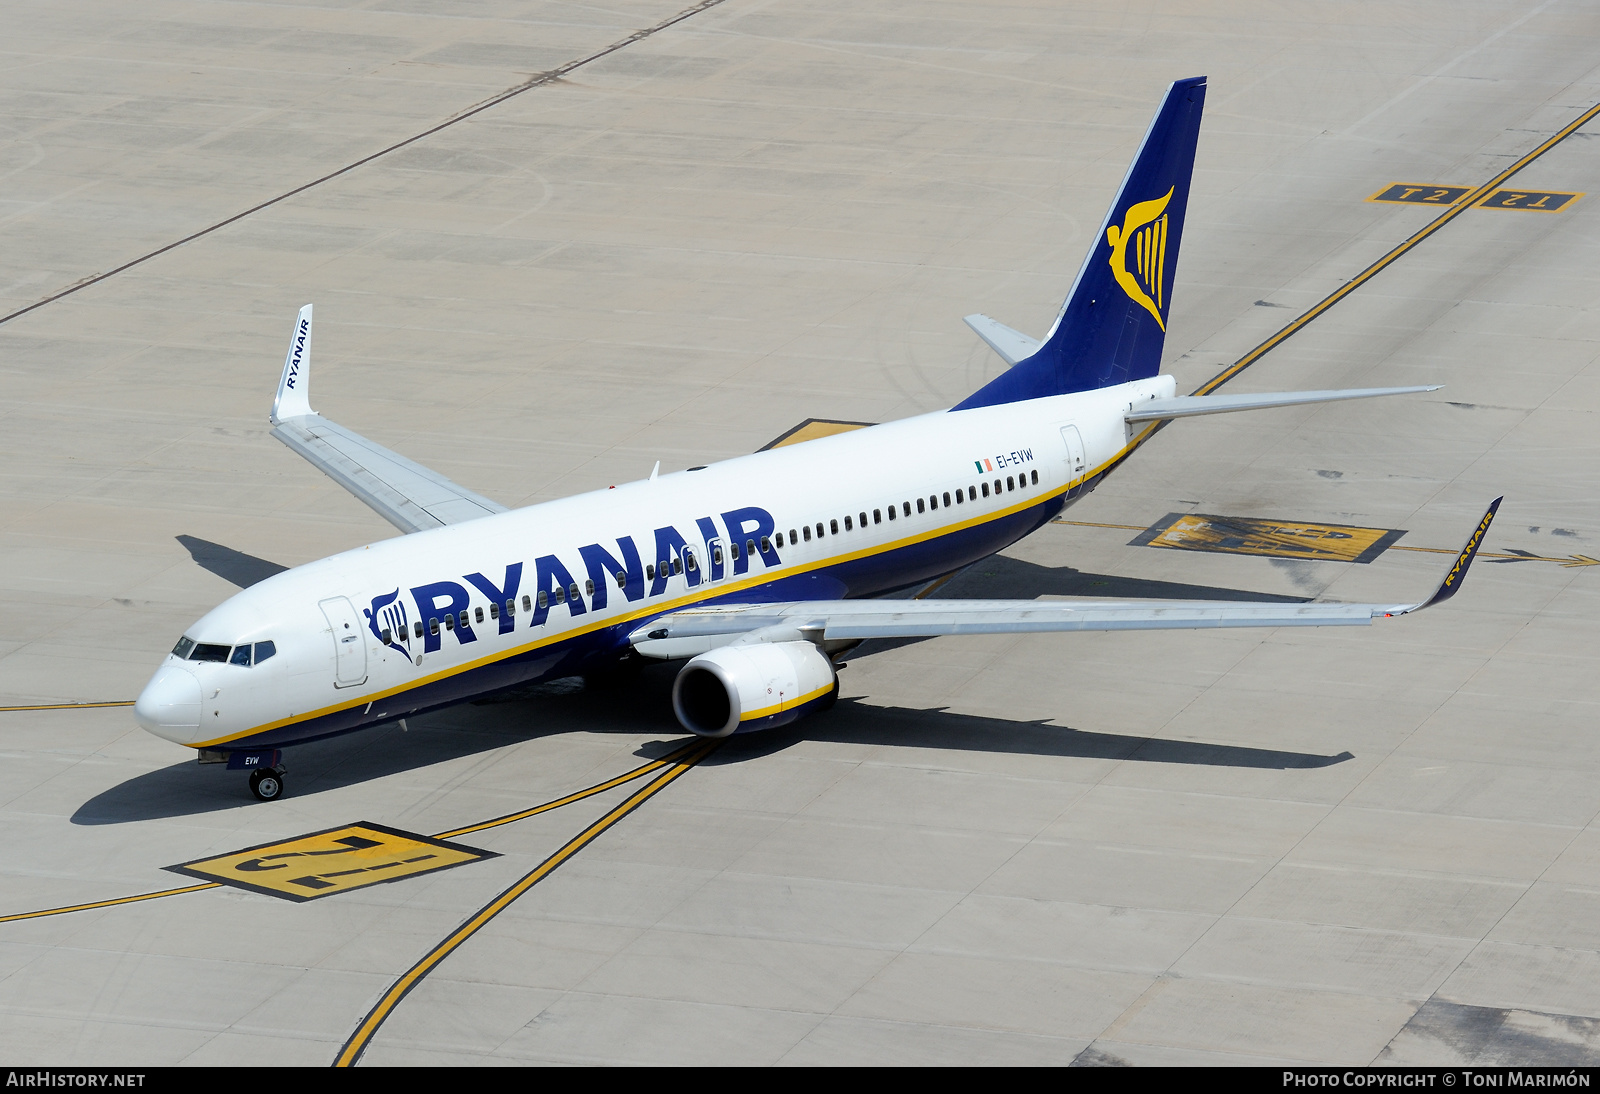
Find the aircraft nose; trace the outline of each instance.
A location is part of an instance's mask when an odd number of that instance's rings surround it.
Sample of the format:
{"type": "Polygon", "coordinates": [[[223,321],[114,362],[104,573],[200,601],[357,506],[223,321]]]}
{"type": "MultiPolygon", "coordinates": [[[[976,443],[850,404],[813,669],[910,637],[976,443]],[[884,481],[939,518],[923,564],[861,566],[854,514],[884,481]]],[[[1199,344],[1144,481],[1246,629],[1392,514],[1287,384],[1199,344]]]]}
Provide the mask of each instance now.
{"type": "Polygon", "coordinates": [[[200,684],[192,673],[177,665],[168,665],[159,670],[137,699],[134,708],[135,717],[142,728],[160,737],[179,743],[187,743],[196,737],[200,720],[202,697],[200,684]]]}

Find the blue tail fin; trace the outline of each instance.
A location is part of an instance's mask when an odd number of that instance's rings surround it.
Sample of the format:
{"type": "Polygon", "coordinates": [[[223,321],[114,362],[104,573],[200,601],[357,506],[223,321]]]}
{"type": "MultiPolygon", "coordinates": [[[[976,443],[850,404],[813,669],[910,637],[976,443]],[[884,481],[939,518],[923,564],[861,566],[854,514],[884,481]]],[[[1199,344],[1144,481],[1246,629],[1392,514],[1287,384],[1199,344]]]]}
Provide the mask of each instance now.
{"type": "Polygon", "coordinates": [[[1038,350],[953,408],[963,410],[1110,386],[1158,375],[1173,278],[1181,239],[1206,88],[1204,76],[1173,82],[1148,131],[1052,329],[1038,350]]]}

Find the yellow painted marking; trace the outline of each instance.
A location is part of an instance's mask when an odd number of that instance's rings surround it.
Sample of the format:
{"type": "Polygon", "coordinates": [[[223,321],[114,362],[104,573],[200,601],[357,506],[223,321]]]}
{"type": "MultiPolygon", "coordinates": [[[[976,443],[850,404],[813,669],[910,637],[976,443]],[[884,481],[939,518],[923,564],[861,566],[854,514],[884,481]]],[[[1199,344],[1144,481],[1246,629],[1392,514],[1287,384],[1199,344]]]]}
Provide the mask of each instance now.
{"type": "Polygon", "coordinates": [[[395,981],[357,1027],[337,1057],[334,1066],[349,1067],[356,1063],[381,1025],[401,1000],[449,955],[530,889],[552,873],[591,842],[710,754],[720,742],[710,741],[699,745],[578,835],[478,911],[395,981]]]}
{"type": "Polygon", "coordinates": [[[1520,191],[1507,189],[1497,191],[1477,203],[1477,207],[1489,209],[1504,209],[1552,213],[1561,212],[1583,196],[1586,192],[1562,192],[1520,191]]]}
{"type": "Polygon", "coordinates": [[[1402,183],[1396,182],[1364,200],[1369,202],[1422,204],[1451,206],[1457,203],[1475,188],[1468,186],[1453,186],[1432,184],[1402,183]]]}
{"type": "Polygon", "coordinates": [[[869,427],[876,423],[809,418],[757,450],[764,451],[869,427]]]}
{"type": "Polygon", "coordinates": [[[134,706],[135,700],[121,701],[81,702],[50,704],[7,706],[0,706],[0,712],[16,712],[67,709],[85,709],[134,706]]]}
{"type": "Polygon", "coordinates": [[[50,916],[138,902],[219,887],[219,882],[208,882],[201,884],[74,905],[0,916],[0,923],[50,916]]]}
{"type": "Polygon", "coordinates": [[[1174,514],[1143,532],[1131,545],[1184,550],[1363,563],[1370,562],[1403,534],[1402,530],[1200,514],[1174,514]]]}
{"type": "MultiPolygon", "coordinates": [[[[582,800],[631,781],[678,760],[700,745],[699,740],[693,740],[658,760],[649,762],[630,771],[582,790],[531,808],[459,828],[434,834],[436,839],[447,839],[514,822],[582,800]]],[[[0,916],[0,923],[56,915],[177,895],[220,887],[221,882],[213,882],[74,905],[0,916]]]]}
{"type": "Polygon", "coordinates": [[[298,902],[302,902],[385,882],[432,872],[496,856],[489,852],[366,822],[362,822],[166,868],[176,872],[298,902]]]}

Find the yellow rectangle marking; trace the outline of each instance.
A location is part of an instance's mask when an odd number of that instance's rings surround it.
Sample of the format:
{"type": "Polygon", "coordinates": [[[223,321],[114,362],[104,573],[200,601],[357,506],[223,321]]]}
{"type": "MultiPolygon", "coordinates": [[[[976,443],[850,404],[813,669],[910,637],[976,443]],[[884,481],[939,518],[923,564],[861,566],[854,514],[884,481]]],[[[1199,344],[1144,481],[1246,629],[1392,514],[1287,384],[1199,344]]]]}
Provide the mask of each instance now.
{"type": "Polygon", "coordinates": [[[173,872],[298,902],[302,902],[498,856],[494,853],[367,822],[361,822],[165,868],[173,872]]]}
{"type": "Polygon", "coordinates": [[[1402,530],[1199,514],[1171,514],[1143,532],[1130,545],[1184,550],[1359,563],[1369,563],[1406,533],[1402,530]]]}
{"type": "Polygon", "coordinates": [[[1467,186],[1444,186],[1440,185],[1396,182],[1390,185],[1365,200],[1370,202],[1422,204],[1426,205],[1451,206],[1457,203],[1475,188],[1467,186]]]}
{"type": "Polygon", "coordinates": [[[765,451],[868,427],[874,423],[838,420],[808,418],[764,446],[757,451],[765,451]]]}
{"type": "Polygon", "coordinates": [[[1552,213],[1562,211],[1583,196],[1586,192],[1549,192],[1502,189],[1496,191],[1477,203],[1477,208],[1506,209],[1552,213]]]}

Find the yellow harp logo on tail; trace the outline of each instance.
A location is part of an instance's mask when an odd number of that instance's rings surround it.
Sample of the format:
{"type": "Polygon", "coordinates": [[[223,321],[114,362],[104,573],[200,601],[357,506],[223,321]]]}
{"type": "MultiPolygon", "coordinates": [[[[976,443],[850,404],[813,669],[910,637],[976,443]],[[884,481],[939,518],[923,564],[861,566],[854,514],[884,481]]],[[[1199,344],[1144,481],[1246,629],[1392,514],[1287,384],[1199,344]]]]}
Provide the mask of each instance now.
{"type": "Polygon", "coordinates": [[[1131,300],[1140,304],[1153,316],[1164,333],[1165,328],[1161,313],[1164,300],[1165,250],[1168,220],[1165,210],[1173,194],[1173,187],[1162,197],[1130,206],[1120,227],[1113,224],[1107,228],[1107,242],[1111,245],[1110,265],[1116,280],[1131,300]]]}

